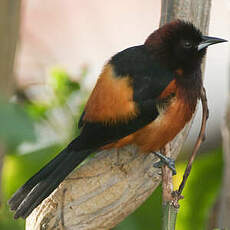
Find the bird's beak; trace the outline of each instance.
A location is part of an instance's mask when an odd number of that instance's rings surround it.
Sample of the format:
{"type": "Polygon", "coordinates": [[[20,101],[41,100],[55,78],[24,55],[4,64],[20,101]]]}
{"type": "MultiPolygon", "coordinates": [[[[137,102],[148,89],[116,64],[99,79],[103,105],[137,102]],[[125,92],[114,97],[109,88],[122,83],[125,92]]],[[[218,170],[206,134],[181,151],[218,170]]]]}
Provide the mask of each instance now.
{"type": "Polygon", "coordinates": [[[202,40],[200,44],[199,44],[197,48],[198,50],[199,51],[211,45],[224,42],[227,42],[227,40],[219,38],[206,36],[202,36],[202,40]]]}

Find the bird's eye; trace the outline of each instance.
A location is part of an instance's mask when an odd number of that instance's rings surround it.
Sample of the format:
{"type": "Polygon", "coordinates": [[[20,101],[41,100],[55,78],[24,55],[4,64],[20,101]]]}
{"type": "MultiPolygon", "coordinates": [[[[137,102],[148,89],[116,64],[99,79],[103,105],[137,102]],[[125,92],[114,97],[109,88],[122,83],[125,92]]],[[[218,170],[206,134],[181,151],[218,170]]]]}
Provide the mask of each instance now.
{"type": "Polygon", "coordinates": [[[188,41],[183,41],[183,47],[187,49],[192,48],[193,45],[192,42],[188,41]]]}

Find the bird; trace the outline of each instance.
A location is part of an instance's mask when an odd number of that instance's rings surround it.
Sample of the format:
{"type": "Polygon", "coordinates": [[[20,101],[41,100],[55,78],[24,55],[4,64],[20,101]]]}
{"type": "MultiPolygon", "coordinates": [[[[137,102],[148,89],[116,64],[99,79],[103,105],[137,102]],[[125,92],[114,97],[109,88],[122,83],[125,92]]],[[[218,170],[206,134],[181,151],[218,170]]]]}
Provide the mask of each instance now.
{"type": "Polygon", "coordinates": [[[145,154],[154,153],[172,167],[170,159],[165,158],[159,151],[177,135],[191,119],[195,111],[197,103],[201,96],[201,89],[203,85],[201,74],[201,65],[208,46],[228,41],[220,38],[205,36],[190,22],[177,19],[159,28],[149,35],[143,44],[125,49],[111,57],[104,67],[88,100],[78,123],[80,134],[52,160],[26,182],[22,187],[17,190],[8,203],[12,211],[15,211],[14,218],[25,218],[46,198],[56,189],[69,173],[92,153],[108,149],[118,149],[128,145],[135,145],[138,149],[139,154],[145,154]]]}

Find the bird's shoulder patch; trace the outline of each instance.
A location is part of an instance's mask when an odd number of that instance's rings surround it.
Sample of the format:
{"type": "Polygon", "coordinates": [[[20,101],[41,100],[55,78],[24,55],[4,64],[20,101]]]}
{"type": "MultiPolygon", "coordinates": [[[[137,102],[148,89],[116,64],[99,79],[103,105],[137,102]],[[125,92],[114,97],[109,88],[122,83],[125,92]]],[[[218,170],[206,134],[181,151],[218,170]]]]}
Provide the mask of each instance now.
{"type": "Polygon", "coordinates": [[[104,69],[100,76],[92,93],[86,105],[83,118],[83,121],[93,122],[114,123],[118,121],[125,121],[130,119],[136,116],[137,112],[137,108],[133,99],[133,89],[131,85],[131,80],[129,76],[116,77],[111,64],[107,64],[104,69]]]}
{"type": "Polygon", "coordinates": [[[122,51],[113,56],[103,70],[90,97],[85,109],[80,119],[78,126],[81,127],[87,122],[92,122],[115,123],[122,121],[128,122],[127,121],[134,118],[139,114],[140,106],[143,102],[150,100],[157,100],[162,92],[174,78],[174,73],[162,66],[151,57],[145,47],[141,46],[132,47],[122,51]]]}

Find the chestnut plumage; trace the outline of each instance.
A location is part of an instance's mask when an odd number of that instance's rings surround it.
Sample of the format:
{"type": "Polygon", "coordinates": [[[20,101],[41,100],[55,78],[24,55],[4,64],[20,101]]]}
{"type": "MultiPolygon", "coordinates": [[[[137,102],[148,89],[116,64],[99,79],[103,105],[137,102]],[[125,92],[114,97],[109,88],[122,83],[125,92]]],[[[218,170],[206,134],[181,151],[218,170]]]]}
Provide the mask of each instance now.
{"type": "Polygon", "coordinates": [[[187,22],[176,20],[158,29],[149,36],[143,45],[132,47],[122,51],[112,57],[105,66],[87,103],[84,111],[79,121],[80,135],[73,140],[63,151],[23,185],[13,196],[9,202],[11,210],[15,210],[15,218],[26,218],[64,179],[67,175],[91,153],[102,149],[119,148],[129,144],[134,144],[139,148],[140,152],[145,154],[159,150],[176,136],[191,118],[195,110],[200,94],[202,83],[200,65],[209,45],[226,41],[226,40],[204,36],[195,26],[187,22]]]}

